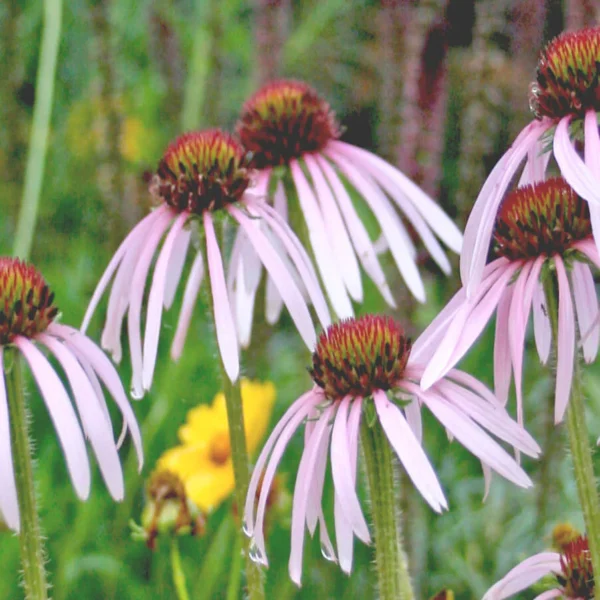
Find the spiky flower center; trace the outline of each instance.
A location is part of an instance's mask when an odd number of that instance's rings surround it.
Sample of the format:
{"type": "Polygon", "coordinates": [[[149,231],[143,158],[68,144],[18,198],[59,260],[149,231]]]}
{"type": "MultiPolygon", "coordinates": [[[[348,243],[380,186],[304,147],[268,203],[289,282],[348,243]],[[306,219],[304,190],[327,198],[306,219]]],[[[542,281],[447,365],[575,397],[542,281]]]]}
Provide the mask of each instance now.
{"type": "Polygon", "coordinates": [[[179,211],[188,210],[195,214],[200,214],[206,210],[218,210],[226,205],[240,200],[250,181],[250,176],[244,150],[232,136],[218,129],[183,134],[171,144],[160,161],[150,187],[151,192],[158,198],[179,211]]]}
{"type": "Polygon", "coordinates": [[[371,395],[376,389],[387,390],[394,388],[402,378],[411,351],[411,342],[406,336],[402,327],[390,317],[377,315],[367,315],[357,319],[351,318],[332,325],[320,335],[317,345],[312,357],[313,366],[309,371],[316,384],[323,389],[330,399],[339,400],[346,396],[365,397],[371,395]]]}
{"type": "Polygon", "coordinates": [[[591,235],[591,227],[588,204],[576,195],[570,186],[561,178],[553,178],[540,183],[524,186],[509,194],[502,203],[498,215],[494,235],[497,254],[512,259],[533,258],[542,255],[564,254],[575,242],[591,235]]]}
{"type": "Polygon", "coordinates": [[[319,152],[330,140],[339,138],[340,130],[334,114],[327,102],[320,97],[314,89],[302,82],[290,80],[279,80],[266,85],[246,102],[237,125],[237,132],[243,145],[251,154],[251,165],[258,168],[287,164],[291,159],[298,158],[308,153],[319,152]]]}
{"type": "Polygon", "coordinates": [[[42,275],[32,266],[15,258],[7,257],[0,257],[0,345],[10,344],[16,336],[20,335],[30,338],[45,331],[58,313],[58,309],[53,305],[54,295],[49,289],[42,275]]]}
{"type": "Polygon", "coordinates": [[[560,558],[562,574],[556,576],[559,583],[563,589],[565,597],[582,600],[592,600],[594,597],[594,576],[591,558],[589,550],[587,537],[581,536],[571,542],[566,544],[560,558]]]}
{"type": "Polygon", "coordinates": [[[565,32],[553,39],[542,52],[538,64],[535,81],[531,87],[530,105],[537,118],[546,116],[552,118],[561,118],[568,115],[581,116],[589,109],[600,110],[600,86],[599,82],[600,66],[600,27],[573,32],[565,32]]]}

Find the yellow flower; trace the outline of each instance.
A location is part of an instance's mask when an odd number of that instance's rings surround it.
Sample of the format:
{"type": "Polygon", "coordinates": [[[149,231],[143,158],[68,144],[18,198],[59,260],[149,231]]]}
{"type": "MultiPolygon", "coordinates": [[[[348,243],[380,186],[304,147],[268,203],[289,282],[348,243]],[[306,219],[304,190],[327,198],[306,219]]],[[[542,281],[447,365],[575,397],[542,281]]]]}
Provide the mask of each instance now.
{"type": "MultiPolygon", "coordinates": [[[[188,412],[186,423],[179,430],[179,437],[182,444],[165,452],[158,462],[158,468],[171,470],[183,480],[188,497],[204,512],[210,512],[225,500],[234,489],[234,480],[229,441],[229,433],[224,394],[220,393],[215,396],[212,405],[201,404],[188,412]]],[[[266,431],[275,401],[275,388],[271,382],[263,383],[244,379],[240,382],[248,452],[253,455],[266,431]]]]}

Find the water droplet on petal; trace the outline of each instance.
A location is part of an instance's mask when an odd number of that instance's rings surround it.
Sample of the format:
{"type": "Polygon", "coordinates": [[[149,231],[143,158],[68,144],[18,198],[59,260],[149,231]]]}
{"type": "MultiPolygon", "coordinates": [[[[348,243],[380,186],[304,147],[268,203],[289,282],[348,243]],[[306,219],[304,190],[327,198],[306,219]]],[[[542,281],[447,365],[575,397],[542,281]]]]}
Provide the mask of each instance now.
{"type": "Polygon", "coordinates": [[[252,529],[246,519],[243,519],[242,524],[242,530],[244,534],[248,537],[252,537],[253,527],[252,529]]]}
{"type": "Polygon", "coordinates": [[[136,388],[135,386],[132,386],[130,390],[130,396],[135,400],[141,400],[144,396],[144,391],[136,388]]]}
{"type": "Polygon", "coordinates": [[[267,563],[266,557],[264,555],[261,550],[252,538],[249,549],[248,554],[250,559],[255,563],[261,565],[266,565],[267,563]]]}
{"type": "Polygon", "coordinates": [[[330,544],[326,543],[322,541],[321,544],[321,550],[322,556],[328,561],[333,562],[337,561],[333,550],[330,544]]]}

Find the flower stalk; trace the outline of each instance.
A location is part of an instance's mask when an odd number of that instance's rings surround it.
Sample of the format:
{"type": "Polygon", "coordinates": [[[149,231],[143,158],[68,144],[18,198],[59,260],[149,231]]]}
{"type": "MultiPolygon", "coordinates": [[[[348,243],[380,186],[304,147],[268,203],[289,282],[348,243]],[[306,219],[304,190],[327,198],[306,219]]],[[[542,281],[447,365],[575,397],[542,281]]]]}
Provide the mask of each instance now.
{"type": "Polygon", "coordinates": [[[39,63],[36,78],[36,98],[30,135],[23,193],[15,238],[13,254],[24,259],[29,257],[35,229],[44,173],[53,101],[53,95],[62,19],[62,0],[44,0],[44,26],[40,50],[39,63]]]}
{"type": "MultiPolygon", "coordinates": [[[[221,357],[220,362],[227,416],[228,420],[231,458],[234,474],[235,485],[234,498],[239,511],[244,507],[250,478],[249,460],[248,456],[240,382],[239,377],[235,382],[231,381],[221,357]]],[[[250,539],[244,534],[241,525],[238,530],[245,559],[247,595],[250,600],[261,600],[265,599],[263,580],[260,566],[253,561],[250,556],[250,539]]],[[[213,318],[216,323],[214,299],[211,286],[207,286],[209,306],[213,312],[213,318]]],[[[232,572],[231,577],[238,576],[232,572]]]]}
{"type": "MultiPolygon", "coordinates": [[[[592,454],[589,446],[582,389],[579,377],[579,370],[576,365],[569,406],[567,413],[568,435],[578,492],[585,523],[593,569],[594,573],[600,573],[600,505],[592,461],[592,454]]],[[[600,586],[596,586],[594,598],[600,600],[600,586]]]]}
{"type": "Polygon", "coordinates": [[[6,354],[4,364],[4,374],[7,388],[13,456],[13,464],[20,514],[20,530],[19,537],[25,594],[26,600],[46,600],[48,596],[48,586],[45,568],[45,555],[37,508],[32,456],[31,452],[32,446],[29,436],[29,420],[25,403],[20,358],[16,352],[9,356],[10,349],[6,354]]]}
{"type": "MultiPolygon", "coordinates": [[[[244,421],[240,384],[239,379],[233,384],[222,366],[223,380],[223,388],[226,404],[231,450],[231,457],[233,466],[235,483],[235,500],[238,507],[244,507],[250,476],[244,421]]],[[[246,581],[248,597],[251,600],[260,600],[265,597],[261,569],[250,557],[249,549],[250,541],[239,527],[239,534],[242,539],[242,543],[246,564],[246,581]]],[[[236,577],[236,573],[232,573],[231,577],[236,577]]]]}
{"type": "MultiPolygon", "coordinates": [[[[585,416],[585,408],[581,383],[580,358],[576,354],[572,386],[567,413],[567,422],[569,442],[578,494],[585,524],[593,570],[596,573],[600,573],[600,503],[593,466],[592,456],[585,416]]],[[[555,283],[554,278],[546,278],[545,288],[548,310],[551,322],[553,337],[556,344],[558,339],[558,310],[555,283]]],[[[596,586],[594,600],[600,600],[600,586],[596,586]]]]}
{"type": "Polygon", "coordinates": [[[397,505],[396,482],[392,453],[389,443],[378,421],[371,426],[364,420],[361,426],[361,439],[365,462],[374,531],[375,563],[377,575],[379,599],[384,600],[415,600],[407,564],[407,559],[403,548],[400,522],[400,515],[397,505]]]}

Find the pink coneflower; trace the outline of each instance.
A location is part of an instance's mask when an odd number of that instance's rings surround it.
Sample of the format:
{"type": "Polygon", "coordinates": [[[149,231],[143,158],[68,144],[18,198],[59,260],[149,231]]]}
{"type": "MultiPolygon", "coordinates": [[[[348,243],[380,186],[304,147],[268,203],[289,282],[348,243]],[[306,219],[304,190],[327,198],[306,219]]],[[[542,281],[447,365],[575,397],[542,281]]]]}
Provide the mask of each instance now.
{"type": "MultiPolygon", "coordinates": [[[[194,232],[200,236],[205,247],[213,304],[217,339],[225,370],[233,382],[239,375],[239,347],[248,345],[251,332],[255,295],[260,280],[261,266],[264,265],[305,342],[312,347],[317,338],[304,294],[311,300],[322,324],[329,324],[328,308],[307,254],[287,224],[275,210],[249,192],[250,174],[243,149],[231,136],[218,129],[183,135],[169,146],[160,162],[150,188],[151,194],[162,204],[133,228],[114,256],[96,288],[81,329],[86,330],[94,310],[111,279],[115,274],[102,339],[103,347],[112,352],[115,362],[121,359],[121,327],[126,312],[133,374],[132,394],[140,398],[150,387],[155,367],[163,306],[168,309],[173,302],[194,232]],[[226,277],[215,225],[225,228],[231,223],[239,226],[226,277]],[[141,311],[145,285],[152,260],[165,233],[165,239],[157,259],[148,299],[145,335],[143,341],[140,331],[141,311]]],[[[204,272],[203,253],[198,246],[189,275],[171,353],[174,360],[180,356],[204,272]]]]}
{"type": "Polygon", "coordinates": [[[251,165],[261,170],[256,188],[269,196],[275,209],[283,218],[287,218],[290,190],[294,188],[306,226],[318,268],[335,312],[341,318],[353,315],[350,298],[360,302],[363,294],[359,261],[390,306],[395,305],[373,243],[355,207],[356,196],[361,197],[373,213],[401,274],[410,290],[418,300],[425,301],[425,291],[417,266],[417,250],[399,211],[443,271],[449,274],[450,265],[436,235],[453,251],[460,252],[462,237],[456,226],[434,201],[398,170],[372,153],[339,140],[341,130],[328,103],[306,84],[298,81],[281,80],[267,84],[245,103],[237,128],[242,143],[251,154],[251,165]]]}
{"type": "Polygon", "coordinates": [[[7,525],[17,532],[20,527],[19,508],[13,468],[8,401],[4,370],[10,368],[13,349],[22,354],[30,369],[47,407],[63,450],[74,488],[81,499],[86,499],[90,490],[90,470],[84,437],[88,439],[97,458],[102,475],[113,498],[121,500],[124,494],[123,475],[111,422],[101,385],[104,385],[119,407],[124,419],[123,435],[129,428],[138,457],[140,468],[143,460],[141,438],[137,422],[117,374],[110,361],[92,341],[74,328],[53,322],[59,310],[54,305],[54,295],[39,272],[32,266],[13,258],[0,257],[0,482],[0,510],[7,525]],[[73,408],[70,397],[54,368],[38,347],[43,346],[57,361],[67,378],[77,410],[73,408]]]}
{"type": "Polygon", "coordinates": [[[523,488],[531,485],[529,478],[511,456],[489,436],[488,431],[529,455],[536,456],[540,449],[530,435],[515,423],[484,386],[466,373],[455,370],[425,393],[418,385],[424,367],[411,356],[411,344],[400,325],[388,317],[370,315],[342,321],[329,327],[320,337],[313,355],[310,373],[316,385],[292,404],[275,428],[259,456],[250,482],[245,509],[245,530],[252,538],[253,554],[257,561],[267,564],[263,526],[269,490],[282,454],[296,430],[305,423],[305,445],[297,476],[293,500],[291,542],[289,569],[292,580],[300,585],[305,525],[312,536],[319,522],[322,550],[329,559],[336,559],[323,515],[322,496],[329,452],[335,495],[334,517],[338,560],[343,571],[351,572],[354,534],[366,544],[370,541],[369,530],[359,503],[356,488],[359,428],[362,420],[368,426],[379,423],[406,472],[428,504],[438,513],[447,507],[446,499],[433,469],[421,445],[421,405],[426,406],[454,438],[490,468],[523,488]],[[259,481],[263,482],[256,510],[256,492],[259,481]]]}
{"type": "Polygon", "coordinates": [[[491,172],[480,193],[467,223],[461,261],[461,277],[469,297],[473,294],[481,280],[498,208],[515,175],[525,159],[525,166],[519,185],[529,184],[544,179],[550,158],[554,157],[562,175],[578,194],[590,204],[591,219],[596,243],[600,241],[600,139],[597,114],[600,109],[600,28],[563,33],[550,42],[542,52],[538,63],[536,80],[531,87],[530,105],[536,117],[519,135],[491,172]],[[578,151],[583,147],[583,160],[578,151]]]}
{"type": "Polygon", "coordinates": [[[507,575],[488,590],[483,600],[501,600],[508,598],[529,587],[539,580],[548,575],[555,575],[558,587],[554,588],[536,596],[535,600],[548,600],[554,598],[578,600],[594,600],[594,576],[587,538],[582,535],[572,541],[565,544],[560,553],[556,552],[544,552],[531,556],[510,571],[507,575]]]}
{"type": "Polygon", "coordinates": [[[600,257],[593,242],[588,205],[561,179],[551,179],[542,183],[521,187],[507,196],[500,209],[494,233],[497,258],[485,267],[482,282],[470,299],[462,288],[435,319],[420,339],[420,345],[415,350],[423,360],[431,359],[421,382],[425,389],[451,369],[472,345],[496,310],[496,333],[494,353],[494,370],[496,393],[502,404],[507,402],[512,372],[515,380],[518,420],[522,423],[522,399],[521,384],[525,336],[530,310],[533,314],[535,339],[540,360],[545,364],[549,356],[552,339],[552,327],[549,319],[544,284],[548,277],[556,279],[558,295],[557,366],[555,401],[555,421],[562,421],[569,399],[574,366],[576,316],[585,360],[590,363],[596,358],[600,337],[600,326],[594,281],[589,262],[600,268],[600,257]]]}

